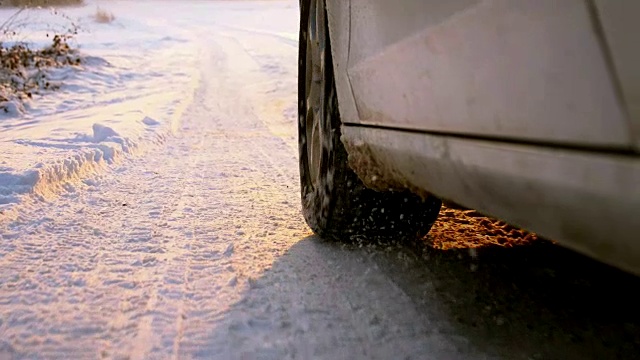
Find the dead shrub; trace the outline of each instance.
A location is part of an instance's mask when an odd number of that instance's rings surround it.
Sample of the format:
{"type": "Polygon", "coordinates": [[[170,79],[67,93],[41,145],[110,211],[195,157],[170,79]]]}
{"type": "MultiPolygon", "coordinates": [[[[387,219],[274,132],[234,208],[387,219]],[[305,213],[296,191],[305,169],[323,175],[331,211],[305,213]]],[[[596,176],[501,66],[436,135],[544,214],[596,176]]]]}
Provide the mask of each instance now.
{"type": "Polygon", "coordinates": [[[42,94],[47,90],[57,90],[62,84],[58,81],[48,79],[53,68],[57,68],[81,65],[81,57],[74,45],[74,38],[79,29],[78,24],[71,18],[54,8],[51,9],[52,13],[69,21],[66,25],[52,27],[51,32],[46,35],[51,40],[50,44],[38,49],[33,49],[28,41],[15,39],[21,37],[20,32],[25,25],[32,24],[32,20],[29,15],[30,10],[26,7],[20,7],[0,25],[0,114],[2,110],[6,113],[24,113],[24,105],[35,94],[42,94]]]}
{"type": "Polygon", "coordinates": [[[111,13],[105,10],[98,7],[95,14],[95,18],[96,22],[101,23],[111,23],[115,18],[115,16],[111,13]]]}

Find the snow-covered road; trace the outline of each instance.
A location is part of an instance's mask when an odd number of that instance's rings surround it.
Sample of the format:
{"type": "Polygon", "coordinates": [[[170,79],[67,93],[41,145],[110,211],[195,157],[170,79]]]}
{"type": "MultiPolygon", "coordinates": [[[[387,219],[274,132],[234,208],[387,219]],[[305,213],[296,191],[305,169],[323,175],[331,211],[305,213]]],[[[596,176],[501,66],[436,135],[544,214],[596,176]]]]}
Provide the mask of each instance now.
{"type": "Polygon", "coordinates": [[[638,287],[638,281],[558,247],[492,251],[474,260],[461,253],[389,244],[364,246],[327,243],[311,235],[300,214],[295,118],[297,1],[237,2],[167,2],[113,3],[114,14],[138,11],[158,20],[158,28],[180,29],[197,58],[189,60],[197,71],[195,89],[177,122],[175,133],[111,164],[69,179],[51,197],[22,197],[13,215],[0,221],[0,359],[395,359],[579,359],[634,358],[640,348],[637,305],[640,296],[625,291],[638,287]]]}

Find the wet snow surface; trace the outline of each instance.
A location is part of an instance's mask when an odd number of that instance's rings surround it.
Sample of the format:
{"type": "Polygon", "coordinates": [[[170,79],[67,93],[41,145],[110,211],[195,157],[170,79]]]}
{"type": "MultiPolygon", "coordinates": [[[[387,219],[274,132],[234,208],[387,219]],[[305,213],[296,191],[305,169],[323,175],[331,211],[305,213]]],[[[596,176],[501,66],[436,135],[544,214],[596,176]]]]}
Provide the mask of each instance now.
{"type": "MultiPolygon", "coordinates": [[[[102,6],[116,15],[114,24],[93,25],[92,35],[85,37],[83,51],[96,59],[65,79],[66,89],[35,101],[26,117],[0,119],[0,193],[6,204],[0,216],[0,359],[168,359],[582,359],[635,358],[639,352],[638,280],[546,243],[510,249],[477,249],[471,259],[467,250],[438,250],[418,244],[341,245],[324,242],[311,234],[300,215],[295,132],[297,1],[238,2],[125,2],[111,1],[102,6]]],[[[87,17],[94,11],[92,7],[73,10],[87,17]]]]}

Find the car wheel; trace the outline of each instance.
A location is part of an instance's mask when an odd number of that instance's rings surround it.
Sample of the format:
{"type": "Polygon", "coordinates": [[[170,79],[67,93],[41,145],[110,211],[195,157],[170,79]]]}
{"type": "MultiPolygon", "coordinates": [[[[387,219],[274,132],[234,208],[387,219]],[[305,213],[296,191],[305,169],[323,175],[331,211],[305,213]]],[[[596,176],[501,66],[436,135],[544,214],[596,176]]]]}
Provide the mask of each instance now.
{"type": "Polygon", "coordinates": [[[302,0],[301,5],[298,94],[299,100],[299,154],[302,206],[305,219],[313,231],[321,237],[334,240],[351,240],[355,237],[376,238],[385,237],[399,238],[425,235],[437,217],[441,204],[440,200],[433,197],[423,199],[408,192],[379,192],[366,188],[356,174],[349,168],[346,150],[340,139],[341,133],[340,129],[341,123],[338,106],[325,4],[324,0],[302,0]]]}

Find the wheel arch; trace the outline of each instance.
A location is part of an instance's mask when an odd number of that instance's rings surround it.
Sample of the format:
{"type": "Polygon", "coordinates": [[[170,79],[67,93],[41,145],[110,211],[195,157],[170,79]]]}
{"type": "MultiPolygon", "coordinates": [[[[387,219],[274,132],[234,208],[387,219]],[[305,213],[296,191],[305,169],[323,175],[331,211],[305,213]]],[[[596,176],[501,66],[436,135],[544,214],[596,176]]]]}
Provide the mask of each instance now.
{"type": "Polygon", "coordinates": [[[347,69],[349,63],[350,51],[351,13],[351,0],[326,0],[327,14],[329,25],[329,33],[331,44],[335,78],[339,109],[343,123],[357,122],[358,118],[358,114],[347,69]]]}

